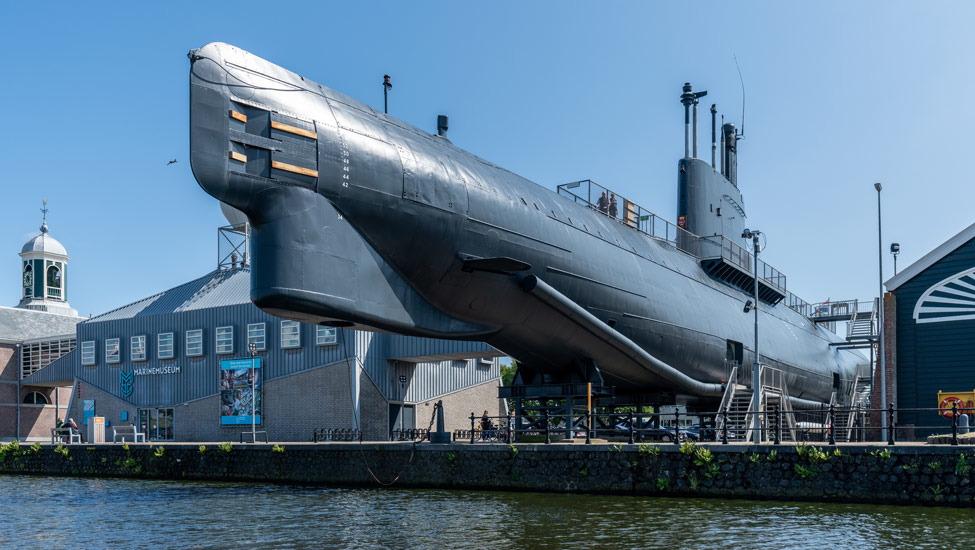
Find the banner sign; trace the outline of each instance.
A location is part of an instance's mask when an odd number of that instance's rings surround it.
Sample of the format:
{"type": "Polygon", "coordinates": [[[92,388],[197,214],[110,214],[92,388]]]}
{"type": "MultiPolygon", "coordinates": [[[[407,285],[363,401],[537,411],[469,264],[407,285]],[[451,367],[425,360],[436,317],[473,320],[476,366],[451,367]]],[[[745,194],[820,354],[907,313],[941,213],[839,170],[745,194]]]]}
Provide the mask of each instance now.
{"type": "Polygon", "coordinates": [[[261,396],[262,379],[261,372],[261,358],[254,358],[253,362],[249,359],[226,360],[221,361],[220,380],[220,389],[221,425],[252,425],[252,411],[256,410],[256,423],[261,424],[262,401],[261,396]]]}

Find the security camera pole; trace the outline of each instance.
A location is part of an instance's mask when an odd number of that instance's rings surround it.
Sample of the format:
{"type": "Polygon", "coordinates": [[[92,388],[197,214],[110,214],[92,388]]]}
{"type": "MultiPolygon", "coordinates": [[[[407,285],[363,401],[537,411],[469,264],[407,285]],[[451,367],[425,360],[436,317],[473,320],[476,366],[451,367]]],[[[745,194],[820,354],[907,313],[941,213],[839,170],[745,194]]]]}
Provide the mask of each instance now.
{"type": "Polygon", "coordinates": [[[257,351],[256,343],[252,342],[249,345],[249,349],[251,356],[251,365],[252,405],[252,443],[256,443],[256,405],[257,395],[256,391],[257,387],[257,382],[255,364],[255,358],[257,351]]]}
{"type": "Polygon", "coordinates": [[[760,443],[762,439],[762,431],[759,413],[761,402],[761,391],[759,341],[759,287],[758,256],[760,251],[759,236],[762,232],[745,229],[741,237],[746,239],[751,238],[753,243],[754,253],[753,273],[754,279],[754,349],[755,357],[752,376],[753,397],[752,408],[755,420],[753,443],[760,443]]]}
{"type": "Polygon", "coordinates": [[[392,87],[390,80],[390,77],[387,73],[384,77],[383,83],[384,93],[384,113],[388,114],[388,92],[392,87]]]}

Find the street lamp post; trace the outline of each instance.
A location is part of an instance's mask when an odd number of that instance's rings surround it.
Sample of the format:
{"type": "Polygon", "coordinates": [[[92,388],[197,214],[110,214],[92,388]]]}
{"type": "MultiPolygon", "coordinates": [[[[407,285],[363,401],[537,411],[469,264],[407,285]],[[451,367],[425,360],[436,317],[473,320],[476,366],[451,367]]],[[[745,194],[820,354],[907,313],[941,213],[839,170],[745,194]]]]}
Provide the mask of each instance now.
{"type": "MultiPolygon", "coordinates": [[[[879,355],[881,407],[883,411],[887,410],[886,380],[885,371],[884,313],[883,269],[882,254],[883,250],[882,241],[881,204],[881,196],[882,184],[878,182],[873,185],[877,192],[878,210],[878,310],[879,347],[878,354],[879,355]]],[[[887,415],[883,412],[881,414],[881,427],[882,429],[881,440],[887,440],[887,415]]]]}
{"type": "Polygon", "coordinates": [[[384,113],[388,113],[388,92],[392,87],[390,77],[387,73],[383,78],[384,100],[384,113]]]}
{"type": "MultiPolygon", "coordinates": [[[[754,252],[753,258],[754,294],[752,307],[754,308],[754,350],[755,358],[753,363],[752,376],[753,397],[752,404],[755,426],[753,443],[760,443],[762,438],[762,430],[759,413],[761,404],[760,356],[759,351],[759,285],[758,256],[760,252],[759,236],[762,232],[745,229],[741,238],[752,239],[754,252]]],[[[746,303],[745,314],[749,312],[749,307],[746,303]]]]}
{"type": "Polygon", "coordinates": [[[255,360],[257,352],[257,348],[256,343],[252,342],[248,346],[251,357],[251,365],[252,405],[252,443],[256,443],[256,417],[257,385],[257,378],[255,364],[255,360]]]}

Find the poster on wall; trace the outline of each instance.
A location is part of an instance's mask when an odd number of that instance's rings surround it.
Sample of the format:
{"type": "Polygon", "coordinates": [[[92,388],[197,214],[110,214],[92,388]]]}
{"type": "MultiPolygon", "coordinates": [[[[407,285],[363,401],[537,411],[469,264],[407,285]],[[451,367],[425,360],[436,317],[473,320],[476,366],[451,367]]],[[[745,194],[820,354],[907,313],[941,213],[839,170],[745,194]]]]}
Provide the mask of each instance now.
{"type": "Polygon", "coordinates": [[[257,424],[261,424],[262,407],[261,390],[262,385],[261,366],[261,358],[255,358],[252,365],[252,359],[225,360],[221,361],[220,378],[220,393],[221,425],[252,425],[252,412],[256,411],[255,415],[257,424]]]}
{"type": "Polygon", "coordinates": [[[82,424],[87,426],[89,418],[95,417],[95,400],[83,400],[83,419],[82,424]]]}

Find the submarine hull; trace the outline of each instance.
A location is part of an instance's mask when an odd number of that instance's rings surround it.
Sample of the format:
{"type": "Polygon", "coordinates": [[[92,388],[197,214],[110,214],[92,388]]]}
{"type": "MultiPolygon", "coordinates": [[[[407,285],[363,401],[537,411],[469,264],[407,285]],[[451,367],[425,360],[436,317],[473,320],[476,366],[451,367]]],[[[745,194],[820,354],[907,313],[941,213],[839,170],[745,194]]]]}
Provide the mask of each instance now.
{"type": "MultiPolygon", "coordinates": [[[[667,394],[687,400],[717,400],[726,381],[729,345],[739,345],[741,364],[753,362],[751,318],[741,313],[748,294],[707,276],[695,256],[569,200],[421,130],[233,46],[213,42],[190,53],[190,152],[193,173],[205,192],[245,213],[252,226],[252,301],[275,315],[309,322],[421,336],[485,341],[518,360],[519,364],[553,381],[570,379],[590,360],[618,392],[667,394]]],[[[837,337],[781,304],[761,304],[761,363],[783,370],[792,396],[826,403],[835,389],[840,397],[849,393],[861,355],[829,346],[837,337]]]]}

